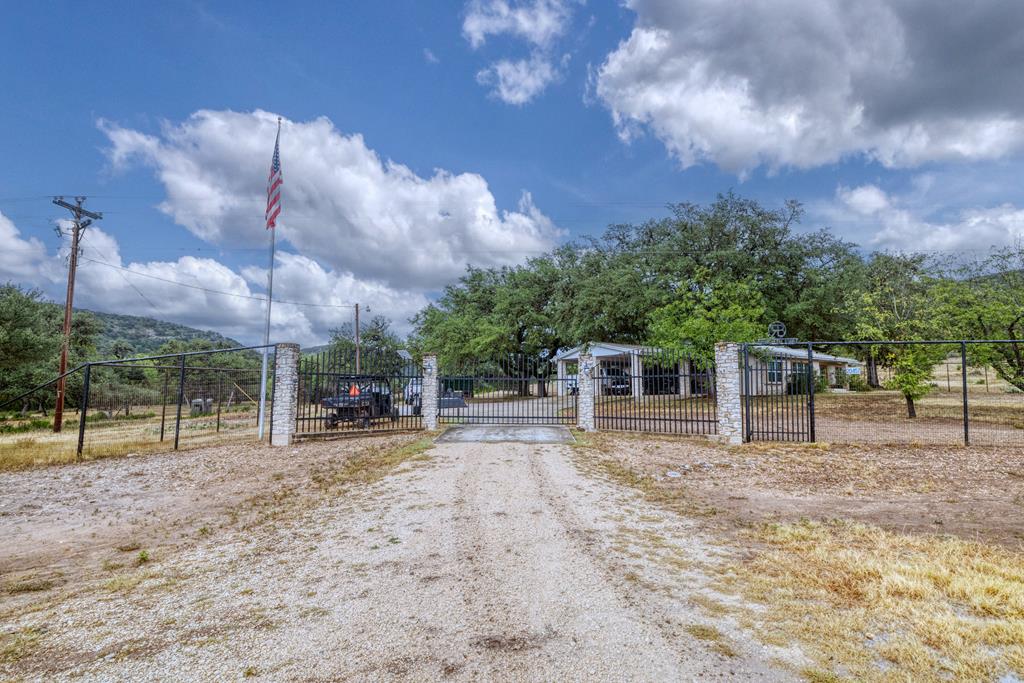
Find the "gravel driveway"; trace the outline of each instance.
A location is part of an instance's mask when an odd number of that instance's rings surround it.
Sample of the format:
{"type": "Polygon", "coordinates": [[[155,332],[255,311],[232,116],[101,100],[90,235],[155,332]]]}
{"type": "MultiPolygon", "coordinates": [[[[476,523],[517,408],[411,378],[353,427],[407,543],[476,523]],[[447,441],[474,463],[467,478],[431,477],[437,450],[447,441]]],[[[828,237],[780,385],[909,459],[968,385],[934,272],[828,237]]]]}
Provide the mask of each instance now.
{"type": "MultiPolygon", "coordinates": [[[[377,483],[306,491],[261,503],[257,521],[232,524],[161,550],[136,566],[27,597],[9,595],[3,616],[6,647],[21,643],[21,654],[0,659],[0,675],[39,680],[387,680],[788,680],[790,674],[767,663],[781,659],[799,664],[799,655],[754,643],[726,619],[711,620],[696,604],[709,591],[703,569],[722,552],[704,539],[691,522],[645,503],[636,493],[596,474],[570,445],[518,443],[443,443],[404,463],[377,483]]],[[[317,460],[332,447],[317,443],[317,460]]],[[[290,467],[303,459],[300,445],[290,467]]]]}

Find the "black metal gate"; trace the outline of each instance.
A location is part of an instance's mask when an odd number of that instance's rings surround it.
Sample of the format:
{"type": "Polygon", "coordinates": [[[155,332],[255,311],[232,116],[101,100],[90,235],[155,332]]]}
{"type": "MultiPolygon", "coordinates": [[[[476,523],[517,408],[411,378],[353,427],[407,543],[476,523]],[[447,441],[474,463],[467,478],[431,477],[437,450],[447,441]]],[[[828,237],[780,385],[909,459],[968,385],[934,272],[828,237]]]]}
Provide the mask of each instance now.
{"type": "Polygon", "coordinates": [[[421,429],[423,425],[420,407],[422,380],[421,365],[404,352],[390,349],[382,350],[364,349],[358,354],[354,347],[332,349],[302,356],[299,363],[298,400],[296,415],[296,435],[355,434],[374,431],[421,429]]]}
{"type": "Polygon", "coordinates": [[[798,348],[761,344],[747,344],[742,347],[741,370],[741,390],[744,436],[745,441],[781,441],[812,442],[816,441],[814,402],[815,376],[812,347],[798,348]]]}
{"type": "Polygon", "coordinates": [[[443,363],[439,369],[438,419],[443,424],[530,424],[539,425],[552,424],[575,425],[577,417],[578,385],[575,364],[563,363],[560,375],[558,363],[548,359],[520,354],[511,354],[500,358],[459,363],[443,363]]]}

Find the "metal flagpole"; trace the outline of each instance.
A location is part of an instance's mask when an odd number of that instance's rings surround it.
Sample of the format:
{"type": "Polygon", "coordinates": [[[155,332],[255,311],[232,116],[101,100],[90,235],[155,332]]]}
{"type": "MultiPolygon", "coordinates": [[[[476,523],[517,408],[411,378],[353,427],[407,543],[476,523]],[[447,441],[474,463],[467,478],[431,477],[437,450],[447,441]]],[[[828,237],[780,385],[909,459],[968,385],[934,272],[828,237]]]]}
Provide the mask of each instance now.
{"type": "MultiPolygon", "coordinates": [[[[258,418],[258,438],[261,442],[264,438],[265,426],[266,392],[271,319],[273,280],[276,240],[276,225],[270,224],[271,237],[269,257],[270,258],[268,279],[267,312],[265,324],[264,347],[262,356],[261,377],[258,418]]],[[[277,139],[275,143],[275,157],[277,157],[281,125],[281,117],[278,117],[278,126],[277,139]]]]}

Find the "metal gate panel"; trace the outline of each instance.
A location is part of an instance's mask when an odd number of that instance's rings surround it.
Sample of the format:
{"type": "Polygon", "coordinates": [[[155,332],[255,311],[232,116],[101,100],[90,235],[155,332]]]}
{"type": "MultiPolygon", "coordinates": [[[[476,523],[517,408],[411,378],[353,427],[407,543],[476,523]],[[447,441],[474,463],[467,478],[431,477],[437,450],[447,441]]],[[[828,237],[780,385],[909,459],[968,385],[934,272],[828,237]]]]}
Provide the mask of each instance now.
{"type": "Polygon", "coordinates": [[[807,349],[750,344],[742,348],[742,391],[744,441],[776,441],[815,442],[814,392],[815,377],[812,352],[807,349]]]}
{"type": "Polygon", "coordinates": [[[547,425],[575,425],[577,418],[578,387],[576,374],[568,367],[560,377],[556,362],[539,357],[522,354],[512,354],[488,360],[484,359],[458,363],[442,363],[439,374],[438,411],[439,422],[446,424],[547,425]]]}

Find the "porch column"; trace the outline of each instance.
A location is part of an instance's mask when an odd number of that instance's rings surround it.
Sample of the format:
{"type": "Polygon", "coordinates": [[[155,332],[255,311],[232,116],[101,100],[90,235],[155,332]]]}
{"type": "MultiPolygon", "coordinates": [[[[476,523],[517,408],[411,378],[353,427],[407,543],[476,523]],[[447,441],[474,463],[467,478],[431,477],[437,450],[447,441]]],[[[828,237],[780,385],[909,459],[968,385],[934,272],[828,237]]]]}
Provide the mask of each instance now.
{"type": "Polygon", "coordinates": [[[567,369],[565,360],[559,360],[556,362],[557,380],[557,395],[560,397],[568,394],[567,379],[567,369]]]}
{"type": "Polygon", "coordinates": [[[643,396],[643,360],[639,353],[630,353],[631,394],[635,400],[643,396]]]}
{"type": "Polygon", "coordinates": [[[742,418],[740,348],[738,344],[729,342],[719,342],[715,347],[716,379],[716,409],[719,438],[729,444],[741,444],[743,440],[743,422],[742,418]]]}
{"type": "Polygon", "coordinates": [[[678,361],[678,394],[683,397],[687,397],[691,395],[691,388],[690,384],[692,368],[691,360],[687,359],[678,361]]]}

